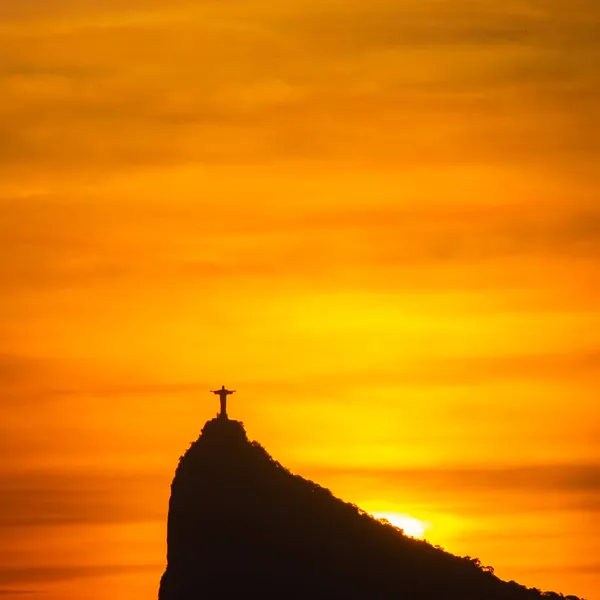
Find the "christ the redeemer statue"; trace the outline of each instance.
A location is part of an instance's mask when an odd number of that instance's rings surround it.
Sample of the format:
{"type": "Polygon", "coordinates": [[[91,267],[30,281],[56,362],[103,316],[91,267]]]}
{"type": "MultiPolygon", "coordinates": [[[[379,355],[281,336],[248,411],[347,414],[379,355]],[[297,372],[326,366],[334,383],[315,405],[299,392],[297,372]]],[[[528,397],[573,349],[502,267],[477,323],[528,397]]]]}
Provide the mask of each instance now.
{"type": "Polygon", "coordinates": [[[223,384],[221,389],[213,391],[210,391],[214,394],[219,395],[220,399],[220,413],[217,417],[227,419],[226,402],[227,396],[231,394],[235,393],[235,390],[227,390],[223,384]]]}

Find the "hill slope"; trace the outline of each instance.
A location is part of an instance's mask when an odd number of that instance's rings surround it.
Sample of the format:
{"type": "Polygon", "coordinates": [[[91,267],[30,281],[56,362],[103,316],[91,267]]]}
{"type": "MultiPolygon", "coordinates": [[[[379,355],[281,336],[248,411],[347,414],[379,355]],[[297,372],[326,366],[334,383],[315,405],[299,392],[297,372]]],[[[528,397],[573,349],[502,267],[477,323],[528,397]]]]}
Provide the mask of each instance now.
{"type": "Polygon", "coordinates": [[[337,600],[419,599],[514,600],[559,597],[501,581],[469,559],[456,557],[425,542],[406,537],[398,530],[377,521],[356,507],[333,497],[329,491],[286,470],[257,443],[249,441],[241,422],[224,419],[214,419],[206,423],[201,435],[180,460],[172,486],[168,526],[168,567],[161,580],[159,600],[207,600],[231,598],[337,600]]]}

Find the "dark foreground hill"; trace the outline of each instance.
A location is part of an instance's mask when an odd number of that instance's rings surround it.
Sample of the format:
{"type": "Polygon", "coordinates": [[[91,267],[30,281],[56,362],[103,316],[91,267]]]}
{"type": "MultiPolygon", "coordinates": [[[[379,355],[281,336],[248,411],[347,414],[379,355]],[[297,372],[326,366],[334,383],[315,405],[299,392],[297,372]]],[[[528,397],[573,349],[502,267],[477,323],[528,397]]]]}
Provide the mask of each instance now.
{"type": "Polygon", "coordinates": [[[256,442],[249,442],[241,422],[219,418],[207,422],[200,437],[180,460],[172,486],[168,525],[168,567],[161,580],[159,600],[243,599],[272,600],[368,600],[399,599],[523,600],[561,597],[500,580],[472,559],[456,557],[425,542],[406,537],[397,529],[379,522],[355,506],[335,498],[328,490],[289,472],[278,463],[256,442]]]}

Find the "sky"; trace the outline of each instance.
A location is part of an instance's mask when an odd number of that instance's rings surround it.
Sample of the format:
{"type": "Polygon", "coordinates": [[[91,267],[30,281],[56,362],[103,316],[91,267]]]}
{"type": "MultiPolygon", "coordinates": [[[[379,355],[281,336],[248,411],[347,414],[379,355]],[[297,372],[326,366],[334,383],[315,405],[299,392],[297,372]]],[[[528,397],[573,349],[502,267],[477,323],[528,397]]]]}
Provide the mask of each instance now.
{"type": "Polygon", "coordinates": [[[168,489],[178,459],[219,407],[209,390],[224,384],[237,390],[228,410],[280,463],[371,512],[407,515],[426,524],[426,539],[456,554],[478,557],[505,580],[600,600],[600,284],[600,187],[596,173],[600,158],[599,3],[595,0],[301,0],[291,3],[268,0],[0,0],[0,597],[8,599],[143,600],[156,594],[165,562],[168,489]]]}

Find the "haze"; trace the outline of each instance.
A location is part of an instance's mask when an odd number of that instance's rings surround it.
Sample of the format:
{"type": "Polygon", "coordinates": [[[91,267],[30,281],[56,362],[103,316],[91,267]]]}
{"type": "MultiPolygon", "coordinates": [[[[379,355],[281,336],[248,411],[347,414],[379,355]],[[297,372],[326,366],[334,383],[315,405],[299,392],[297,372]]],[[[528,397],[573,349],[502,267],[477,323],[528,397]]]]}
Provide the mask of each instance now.
{"type": "Polygon", "coordinates": [[[337,0],[303,1],[0,0],[0,595],[11,600],[33,591],[43,600],[154,598],[165,559],[165,529],[169,484],[178,458],[218,409],[210,390],[225,384],[237,390],[228,411],[283,464],[371,512],[405,515],[428,524],[426,538],[454,553],[477,556],[505,580],[599,599],[600,387],[600,190],[596,171],[600,158],[599,96],[600,6],[596,0],[337,0]]]}

